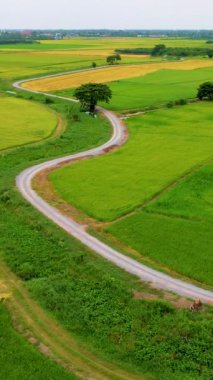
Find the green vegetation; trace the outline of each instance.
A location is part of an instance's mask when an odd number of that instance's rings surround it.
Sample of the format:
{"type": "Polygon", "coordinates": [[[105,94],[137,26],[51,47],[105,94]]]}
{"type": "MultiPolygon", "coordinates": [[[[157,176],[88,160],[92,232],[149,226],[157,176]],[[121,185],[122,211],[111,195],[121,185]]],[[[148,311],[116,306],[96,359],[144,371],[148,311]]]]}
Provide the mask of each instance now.
{"type": "MultiPolygon", "coordinates": [[[[109,360],[109,369],[113,362],[133,373],[138,373],[141,378],[159,380],[209,380],[213,375],[211,356],[211,345],[212,309],[205,307],[202,313],[192,314],[186,309],[177,310],[164,300],[142,299],[133,296],[136,291],[142,294],[151,292],[147,286],[91,252],[44,217],[25,202],[15,187],[15,177],[24,169],[40,162],[101,144],[110,137],[109,123],[100,117],[93,119],[79,111],[79,106],[56,100],[48,105],[67,119],[67,128],[62,135],[33,146],[21,146],[0,155],[0,237],[1,257],[21,279],[34,298],[52,315],[81,343],[97,356],[109,360]]],[[[113,186],[118,176],[117,163],[121,162],[120,171],[124,186],[119,188],[120,194],[113,202],[118,202],[123,190],[126,196],[120,200],[129,202],[125,186],[132,186],[129,198],[136,193],[136,202],[143,202],[153,189],[152,178],[148,178],[144,192],[142,179],[144,170],[156,168],[155,175],[163,174],[162,181],[156,182],[156,188],[160,189],[177,176],[207,157],[212,148],[210,124],[212,120],[210,104],[206,102],[201,105],[184,107],[167,111],[169,116],[163,111],[130,121],[130,140],[127,145],[114,154],[102,158],[111,160],[111,178],[108,186],[113,186]],[[161,165],[157,166],[156,152],[160,151],[161,165]],[[146,165],[141,165],[142,157],[147,160],[146,165]],[[134,177],[127,172],[135,168],[134,177]],[[175,116],[175,125],[171,124],[171,119],[175,116]],[[125,182],[125,175],[129,175],[129,182],[125,182]],[[183,128],[183,120],[187,122],[187,127],[183,128]],[[142,186],[142,195],[137,189],[142,186]],[[171,162],[166,161],[170,154],[171,162]]],[[[105,61],[105,50],[128,44],[138,46],[142,39],[73,39],[65,41],[48,41],[37,44],[2,45],[0,70],[2,78],[14,78],[91,66],[94,59],[98,65],[105,61]],[[64,50],[76,51],[76,57],[72,56],[64,50]],[[80,58],[79,50],[86,52],[80,58]]],[[[0,329],[0,344],[3,354],[0,358],[0,377],[10,379],[58,378],[74,378],[41,355],[11,328],[8,315],[0,305],[0,329]]],[[[167,87],[177,87],[177,92],[168,91],[166,102],[183,98],[184,79],[191,78],[185,85],[185,90],[194,96],[193,83],[211,79],[211,69],[206,69],[204,74],[192,78],[187,70],[179,89],[172,81],[173,70],[167,82],[167,87]]],[[[169,40],[168,44],[180,46],[203,46],[205,41],[179,40],[169,40]]],[[[196,209],[202,208],[203,215],[210,215],[209,198],[211,194],[206,190],[204,203],[196,209]]],[[[41,108],[39,102],[48,102],[45,97],[22,93],[24,97],[39,101],[31,104],[41,108]]],[[[191,235],[201,233],[208,246],[207,226],[202,219],[202,226],[191,235]]],[[[110,210],[110,217],[127,212],[121,206],[110,210]]],[[[155,203],[157,218],[169,218],[155,203]]],[[[147,218],[155,215],[151,203],[145,213],[147,218]]],[[[156,43],[155,38],[142,40],[147,47],[156,43]]],[[[108,176],[107,160],[98,168],[105,171],[104,177],[108,176]]],[[[137,101],[137,93],[133,94],[130,108],[134,109],[137,101]]],[[[98,181],[100,174],[92,178],[93,168],[90,174],[91,181],[98,181]]],[[[211,264],[206,252],[203,256],[211,269],[211,264]]],[[[143,100],[139,100],[138,107],[146,103],[146,94],[143,100]]],[[[7,81],[0,81],[1,89],[5,88],[7,81]]],[[[203,262],[199,262],[201,269],[201,281],[203,274],[203,262]]],[[[158,296],[163,296],[159,291],[150,290],[158,296]]],[[[163,100],[163,90],[156,102],[163,100]]],[[[89,174],[85,185],[90,187],[89,174]]],[[[199,196],[205,193],[201,185],[199,196]]],[[[106,197],[102,203],[108,208],[106,197]]],[[[77,173],[78,164],[72,167],[77,173]]],[[[136,87],[134,79],[130,88],[136,87]]],[[[195,212],[193,203],[189,208],[195,212]]],[[[138,59],[129,57],[129,62],[138,59]]],[[[151,90],[149,101],[152,106],[151,90]]],[[[157,78],[164,76],[162,71],[157,78]]],[[[111,187],[110,196],[114,195],[111,187]]],[[[141,83],[139,78],[138,92],[141,83]]],[[[171,218],[176,219],[172,214],[171,206],[171,218]]],[[[13,99],[20,102],[25,100],[13,99]]]]}
{"type": "Polygon", "coordinates": [[[29,49],[42,51],[49,50],[63,50],[74,49],[78,50],[85,49],[98,49],[102,50],[107,49],[113,50],[117,49],[134,48],[132,47],[139,48],[144,47],[149,48],[153,48],[156,44],[165,43],[165,40],[168,47],[201,47],[206,48],[206,40],[199,39],[169,38],[145,38],[129,37],[123,38],[118,37],[108,38],[94,37],[90,38],[86,37],[73,37],[73,38],[57,41],[58,40],[44,41],[38,41],[41,43],[35,44],[26,44],[2,45],[0,49],[10,50],[8,49],[29,50],[29,49]]]}
{"type": "Polygon", "coordinates": [[[198,90],[198,95],[197,95],[200,100],[206,99],[211,101],[212,99],[213,101],[213,82],[206,82],[202,84],[201,84],[198,90]]]}
{"type": "Polygon", "coordinates": [[[81,68],[87,68],[91,67],[91,61],[95,60],[99,66],[100,65],[104,64],[104,60],[98,53],[89,55],[85,55],[80,56],[76,54],[75,55],[68,51],[66,52],[54,52],[50,52],[46,51],[42,52],[20,51],[13,52],[9,51],[0,51],[0,78],[4,79],[19,78],[26,78],[31,76],[42,75],[60,72],[73,70],[81,68]]]}
{"type": "Polygon", "coordinates": [[[12,322],[6,309],[0,303],[0,353],[1,351],[0,360],[0,375],[1,379],[13,380],[18,378],[22,380],[35,380],[39,379],[44,380],[48,379],[55,380],[61,379],[62,380],[77,380],[77,378],[66,371],[60,366],[52,362],[42,354],[38,352],[38,349],[29,344],[26,340],[17,333],[12,325],[12,322]]]}
{"type": "MultiPolygon", "coordinates": [[[[15,78],[25,78],[37,75],[42,75],[91,67],[91,62],[95,61],[97,66],[104,65],[106,61],[106,57],[113,54],[114,50],[118,48],[138,48],[142,46],[146,48],[152,48],[157,44],[165,41],[164,39],[156,38],[71,38],[71,39],[56,41],[39,41],[39,43],[20,43],[0,45],[0,78],[8,79],[15,78]]],[[[166,39],[167,47],[195,47],[206,48],[206,41],[202,40],[180,39],[174,39],[166,39]]],[[[143,62],[146,58],[137,56],[133,57],[122,56],[122,63],[132,63],[143,62]]],[[[153,61],[160,58],[152,58],[153,61]]]]}
{"type": "MultiPolygon", "coordinates": [[[[75,151],[84,150],[90,146],[100,143],[109,136],[108,124],[95,118],[92,124],[90,117],[80,114],[81,121],[73,122],[73,117],[62,137],[39,146],[19,148],[1,157],[0,162],[0,243],[3,257],[17,275],[21,277],[33,296],[73,334],[99,355],[113,362],[120,363],[123,368],[141,373],[152,373],[151,378],[170,380],[206,380],[212,376],[211,361],[211,330],[212,310],[206,309],[203,313],[193,314],[186,310],[175,310],[165,301],[142,300],[133,298],[133,291],[148,291],[147,286],[90,252],[79,243],[41,215],[26,203],[14,187],[14,178],[23,169],[41,161],[75,151]]],[[[78,106],[73,105],[73,110],[68,112],[67,105],[57,100],[51,107],[70,116],[78,112],[78,106]]]]}
{"type": "MultiPolygon", "coordinates": [[[[192,70],[162,70],[140,77],[130,79],[115,81],[108,84],[112,90],[113,96],[112,100],[110,102],[109,106],[105,105],[103,106],[115,111],[125,112],[127,110],[132,111],[146,109],[146,107],[153,107],[168,103],[170,101],[176,101],[182,98],[189,99],[195,98],[197,89],[202,82],[212,80],[213,70],[212,66],[207,68],[192,70]]],[[[73,90],[65,90],[61,91],[56,91],[55,93],[67,96],[73,96],[73,90]]]]}
{"type": "Polygon", "coordinates": [[[212,186],[213,167],[212,163],[209,163],[188,177],[183,181],[178,182],[173,188],[154,202],[149,204],[148,208],[145,208],[149,211],[171,216],[175,216],[186,219],[198,221],[204,220],[211,220],[213,216],[213,190],[212,186]]]}
{"type": "Polygon", "coordinates": [[[57,122],[56,115],[47,108],[41,105],[24,100],[10,97],[0,97],[0,113],[1,117],[0,134],[0,150],[41,140],[48,137],[53,132],[56,127],[57,122]]]}
{"type": "Polygon", "coordinates": [[[110,89],[107,85],[103,84],[93,83],[87,83],[89,84],[84,84],[77,88],[74,93],[74,96],[80,101],[81,107],[83,111],[87,111],[92,115],[94,115],[98,101],[100,101],[108,103],[112,96],[111,90],[110,89]]]}
{"type": "Polygon", "coordinates": [[[117,222],[104,230],[114,236],[129,247],[136,249],[144,258],[148,257],[154,262],[162,265],[163,268],[171,269],[177,273],[211,286],[213,285],[213,278],[212,273],[213,269],[212,254],[212,236],[213,232],[212,221],[210,222],[191,220],[174,217],[169,218],[162,215],[145,213],[147,212],[140,211],[122,220],[117,222]]]}
{"type": "Polygon", "coordinates": [[[142,54],[150,54],[155,57],[158,56],[167,56],[179,58],[185,57],[202,56],[204,57],[207,56],[211,59],[213,54],[213,49],[208,48],[188,47],[168,47],[164,44],[159,44],[152,48],[140,48],[120,49],[116,49],[115,52],[122,54],[133,54],[137,55],[142,54]]]}
{"type": "Polygon", "coordinates": [[[212,116],[212,103],[204,103],[185,106],[169,110],[159,110],[143,116],[131,118],[128,122],[130,137],[127,143],[116,152],[91,160],[64,167],[51,173],[49,177],[53,183],[55,188],[65,200],[92,216],[100,220],[113,220],[135,209],[151,198],[177,178],[211,155],[213,146],[212,116]]]}
{"type": "Polygon", "coordinates": [[[120,240],[153,260],[189,277],[210,285],[213,285],[212,239],[213,233],[213,191],[212,187],[213,169],[213,164],[208,164],[184,180],[179,182],[175,187],[163,195],[157,200],[151,203],[141,211],[114,224],[106,230],[115,236],[120,240]]]}
{"type": "Polygon", "coordinates": [[[121,61],[121,57],[120,54],[113,54],[115,55],[111,55],[107,57],[106,62],[111,65],[116,64],[120,61],[121,61]]]}
{"type": "Polygon", "coordinates": [[[126,110],[140,110],[164,104],[170,101],[175,101],[182,98],[189,99],[195,98],[197,89],[202,82],[211,80],[213,73],[213,67],[193,70],[162,70],[152,73],[140,78],[135,78],[113,82],[109,84],[113,94],[113,98],[108,107],[112,110],[123,112],[126,110]]]}

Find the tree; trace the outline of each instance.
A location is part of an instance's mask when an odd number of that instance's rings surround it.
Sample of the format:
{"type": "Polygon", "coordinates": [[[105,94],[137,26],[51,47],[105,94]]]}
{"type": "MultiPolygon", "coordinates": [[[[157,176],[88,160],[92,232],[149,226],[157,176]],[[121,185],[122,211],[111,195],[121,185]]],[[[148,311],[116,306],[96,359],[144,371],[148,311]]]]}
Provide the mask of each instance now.
{"type": "Polygon", "coordinates": [[[153,56],[157,56],[162,55],[166,52],[166,45],[162,44],[158,44],[157,46],[156,44],[152,51],[151,55],[153,56]]]}
{"type": "Polygon", "coordinates": [[[80,102],[81,106],[84,111],[89,111],[90,115],[94,115],[95,111],[95,108],[98,102],[99,101],[103,101],[108,103],[112,96],[112,92],[108,86],[104,84],[88,83],[89,84],[84,84],[75,90],[74,95],[80,102]]]}
{"type": "Polygon", "coordinates": [[[121,61],[121,57],[120,54],[116,54],[108,56],[106,60],[108,64],[112,65],[116,63],[118,63],[118,61],[121,61]]]}
{"type": "Polygon", "coordinates": [[[92,62],[92,68],[96,68],[97,66],[96,62],[92,62]]]}
{"type": "Polygon", "coordinates": [[[207,54],[209,58],[213,58],[213,50],[209,50],[208,49],[207,54]]]}
{"type": "Polygon", "coordinates": [[[115,55],[117,61],[121,61],[121,55],[117,53],[115,55]]]}
{"type": "Polygon", "coordinates": [[[213,82],[206,82],[202,84],[201,84],[198,90],[198,92],[197,97],[201,100],[205,99],[212,100],[213,100],[213,82]]]}

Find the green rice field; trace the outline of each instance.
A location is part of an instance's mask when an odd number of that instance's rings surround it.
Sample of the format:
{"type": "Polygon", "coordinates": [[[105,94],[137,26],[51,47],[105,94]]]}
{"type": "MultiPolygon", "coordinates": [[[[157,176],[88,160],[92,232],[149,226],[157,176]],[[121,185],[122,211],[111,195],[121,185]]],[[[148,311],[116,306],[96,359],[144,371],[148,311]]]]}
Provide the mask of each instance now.
{"type": "MultiPolygon", "coordinates": [[[[106,108],[123,113],[127,111],[134,111],[141,110],[147,107],[159,106],[168,102],[178,100],[183,98],[186,99],[192,99],[196,97],[197,89],[202,82],[211,81],[213,76],[213,67],[204,68],[193,70],[160,70],[156,72],[148,74],[144,76],[130,79],[120,80],[108,83],[108,84],[112,91],[113,95],[109,104],[101,104],[106,108]]],[[[66,96],[73,96],[73,89],[55,91],[54,93],[66,96]]]]}
{"type": "Polygon", "coordinates": [[[51,173],[50,178],[55,188],[65,200],[71,203],[91,216],[100,220],[113,220],[132,211],[143,204],[154,196],[176,179],[211,156],[213,147],[213,132],[212,128],[213,112],[211,103],[200,103],[168,110],[160,110],[141,116],[134,117],[128,120],[129,136],[128,142],[116,152],[88,161],[64,167],[51,173]]]}
{"type": "Polygon", "coordinates": [[[55,130],[57,123],[56,115],[44,106],[31,102],[25,100],[12,97],[0,97],[0,112],[1,116],[0,133],[0,150],[38,141],[48,137],[55,130]]]}
{"type": "Polygon", "coordinates": [[[51,173],[49,177],[58,193],[68,202],[94,218],[103,221],[115,221],[102,229],[109,239],[117,240],[140,253],[142,261],[147,258],[151,259],[154,264],[159,264],[164,268],[209,285],[213,285],[212,228],[213,207],[212,202],[212,165],[205,166],[205,161],[211,158],[213,147],[213,111],[211,103],[200,103],[168,110],[160,110],[141,116],[134,117],[128,120],[129,134],[129,142],[116,152],[99,158],[64,167],[51,173]],[[155,201],[155,196],[168,187],[167,191],[155,201]],[[183,177],[182,181],[175,183],[179,177],[183,177]],[[169,187],[172,182],[174,187],[169,191],[169,187]],[[192,170],[196,170],[193,175],[189,175],[192,170]],[[199,171],[200,164],[204,165],[199,171]]]}
{"type": "Polygon", "coordinates": [[[110,226],[105,230],[129,246],[135,249],[143,255],[151,259],[188,277],[209,285],[213,286],[213,255],[212,257],[213,245],[212,239],[213,233],[213,164],[209,163],[183,181],[181,181],[172,189],[150,204],[142,210],[110,226]]]}

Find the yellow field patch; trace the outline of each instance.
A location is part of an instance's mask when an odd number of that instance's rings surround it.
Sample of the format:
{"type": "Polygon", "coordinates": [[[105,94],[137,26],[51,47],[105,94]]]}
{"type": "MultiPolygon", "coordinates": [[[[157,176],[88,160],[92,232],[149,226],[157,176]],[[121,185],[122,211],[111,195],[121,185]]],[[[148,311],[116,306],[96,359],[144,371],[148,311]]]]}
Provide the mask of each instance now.
{"type": "Polygon", "coordinates": [[[208,67],[213,66],[213,61],[209,60],[186,60],[186,61],[154,63],[150,64],[150,63],[138,65],[127,65],[113,66],[96,70],[91,70],[49,78],[36,80],[27,82],[23,84],[23,87],[34,90],[39,91],[49,91],[60,90],[70,88],[75,88],[85,83],[105,83],[128,78],[136,77],[140,77],[152,72],[164,69],[185,70],[191,70],[199,68],[208,67]]]}

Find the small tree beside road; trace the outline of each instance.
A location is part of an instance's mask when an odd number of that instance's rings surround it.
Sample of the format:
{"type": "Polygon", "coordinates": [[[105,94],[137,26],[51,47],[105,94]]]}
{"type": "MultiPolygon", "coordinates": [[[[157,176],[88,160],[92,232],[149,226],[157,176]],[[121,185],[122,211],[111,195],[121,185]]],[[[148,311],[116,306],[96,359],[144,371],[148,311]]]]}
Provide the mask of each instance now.
{"type": "Polygon", "coordinates": [[[80,101],[82,110],[84,111],[88,111],[91,115],[95,115],[95,109],[98,102],[98,101],[102,101],[108,103],[112,96],[112,92],[108,86],[104,84],[88,83],[89,84],[84,84],[77,88],[74,93],[74,96],[80,101]]]}

